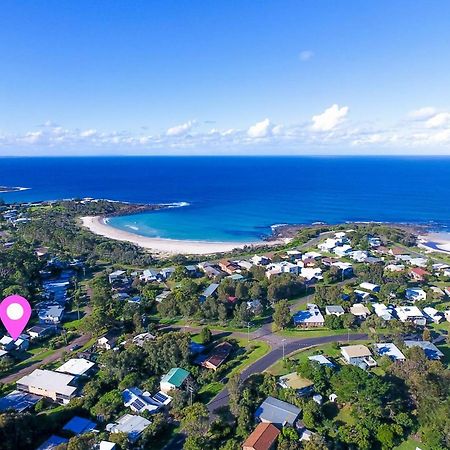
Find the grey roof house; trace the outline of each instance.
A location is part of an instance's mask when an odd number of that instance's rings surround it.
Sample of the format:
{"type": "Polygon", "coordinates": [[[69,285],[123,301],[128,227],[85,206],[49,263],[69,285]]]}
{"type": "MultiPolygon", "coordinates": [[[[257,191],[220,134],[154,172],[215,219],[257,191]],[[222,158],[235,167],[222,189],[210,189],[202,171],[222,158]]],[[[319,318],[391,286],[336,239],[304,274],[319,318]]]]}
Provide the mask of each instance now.
{"type": "Polygon", "coordinates": [[[299,408],[291,404],[277,399],[270,396],[256,409],[255,417],[262,422],[266,422],[281,426],[289,425],[293,426],[297,419],[301,411],[299,408]]]}

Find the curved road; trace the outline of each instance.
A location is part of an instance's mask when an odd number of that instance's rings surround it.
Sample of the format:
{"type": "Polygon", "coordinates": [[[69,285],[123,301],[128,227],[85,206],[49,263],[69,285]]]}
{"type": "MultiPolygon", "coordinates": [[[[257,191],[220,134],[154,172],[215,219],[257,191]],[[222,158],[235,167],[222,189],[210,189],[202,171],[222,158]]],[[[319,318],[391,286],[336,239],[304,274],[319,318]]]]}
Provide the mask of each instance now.
{"type": "MultiPolygon", "coordinates": [[[[292,339],[286,339],[286,342],[284,350],[286,356],[303,348],[319,345],[332,342],[341,342],[367,339],[367,334],[352,334],[350,335],[344,335],[326,336],[314,338],[292,339]]],[[[274,348],[264,356],[256,361],[242,372],[241,379],[244,380],[254,374],[263,372],[283,357],[283,347],[281,345],[274,348]]],[[[225,386],[224,389],[213,398],[208,405],[208,409],[211,415],[217,409],[227,405],[228,403],[228,391],[225,386]]]]}

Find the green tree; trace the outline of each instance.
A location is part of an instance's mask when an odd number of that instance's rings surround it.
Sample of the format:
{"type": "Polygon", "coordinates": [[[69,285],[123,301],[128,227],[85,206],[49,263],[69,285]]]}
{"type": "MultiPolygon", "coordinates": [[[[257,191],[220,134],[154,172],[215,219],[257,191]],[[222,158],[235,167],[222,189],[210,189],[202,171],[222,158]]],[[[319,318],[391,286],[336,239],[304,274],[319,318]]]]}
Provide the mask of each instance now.
{"type": "Polygon", "coordinates": [[[273,318],[276,327],[280,329],[284,329],[290,325],[291,321],[291,315],[289,307],[287,300],[281,300],[275,304],[273,318]]]}
{"type": "Polygon", "coordinates": [[[201,403],[195,403],[191,406],[189,406],[184,409],[181,424],[182,429],[191,437],[200,437],[204,436],[207,432],[209,427],[209,414],[207,409],[205,405],[201,403]]]}
{"type": "Polygon", "coordinates": [[[212,334],[211,330],[207,327],[204,327],[201,331],[199,335],[199,337],[200,343],[204,344],[208,344],[210,343],[212,338],[212,334]]]}
{"type": "Polygon", "coordinates": [[[104,394],[92,409],[93,414],[97,416],[102,416],[105,420],[109,420],[119,409],[123,403],[121,392],[117,389],[111,391],[104,394]]]}

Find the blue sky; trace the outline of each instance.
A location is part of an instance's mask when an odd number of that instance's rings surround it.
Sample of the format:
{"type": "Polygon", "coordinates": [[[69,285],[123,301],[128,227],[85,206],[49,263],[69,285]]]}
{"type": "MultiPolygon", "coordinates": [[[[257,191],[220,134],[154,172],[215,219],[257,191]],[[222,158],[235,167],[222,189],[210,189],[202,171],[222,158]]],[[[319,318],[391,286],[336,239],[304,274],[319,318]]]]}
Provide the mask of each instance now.
{"type": "Polygon", "coordinates": [[[0,155],[61,154],[172,154],[223,153],[242,154],[265,153],[364,154],[401,153],[450,154],[450,26],[450,2],[446,1],[275,1],[150,1],[48,0],[44,2],[3,0],[0,9],[0,155]]]}

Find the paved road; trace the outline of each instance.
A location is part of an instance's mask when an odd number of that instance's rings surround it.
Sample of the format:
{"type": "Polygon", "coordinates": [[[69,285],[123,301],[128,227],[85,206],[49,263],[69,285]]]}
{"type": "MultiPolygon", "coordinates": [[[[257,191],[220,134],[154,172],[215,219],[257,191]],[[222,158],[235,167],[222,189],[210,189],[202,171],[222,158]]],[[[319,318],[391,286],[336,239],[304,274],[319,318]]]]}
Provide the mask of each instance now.
{"type": "MultiPolygon", "coordinates": [[[[286,340],[284,352],[287,355],[303,348],[333,342],[340,342],[367,339],[367,334],[352,334],[350,335],[342,335],[328,336],[313,338],[294,339],[290,338],[286,340]]],[[[244,380],[254,374],[263,372],[283,357],[283,347],[281,345],[271,350],[271,351],[244,370],[241,375],[241,379],[244,380]]],[[[214,397],[208,405],[208,409],[211,415],[217,409],[226,406],[228,403],[228,391],[226,387],[215,397],[214,397]]]]}
{"type": "Polygon", "coordinates": [[[0,379],[0,383],[5,384],[14,382],[44,365],[44,364],[48,364],[60,359],[64,352],[69,352],[71,347],[78,345],[82,346],[86,344],[91,338],[91,334],[85,334],[72,341],[66,346],[56,350],[54,353],[48,356],[42,360],[36,362],[20,370],[0,379]]]}

